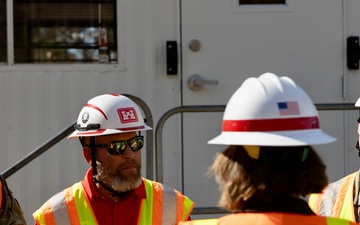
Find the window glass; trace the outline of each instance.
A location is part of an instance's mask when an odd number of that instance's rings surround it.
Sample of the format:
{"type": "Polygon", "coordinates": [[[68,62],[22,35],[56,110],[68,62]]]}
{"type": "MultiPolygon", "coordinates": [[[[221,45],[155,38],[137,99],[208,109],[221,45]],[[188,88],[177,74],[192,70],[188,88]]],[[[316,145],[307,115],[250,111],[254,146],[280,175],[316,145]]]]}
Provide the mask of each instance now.
{"type": "Polygon", "coordinates": [[[6,20],[6,0],[0,0],[0,62],[7,62],[7,34],[6,29],[7,31],[6,20]]]}
{"type": "Polygon", "coordinates": [[[286,0],[239,0],[239,4],[242,5],[254,5],[259,4],[257,5],[266,4],[266,5],[273,4],[286,4],[286,0]]]}
{"type": "Polygon", "coordinates": [[[116,0],[104,0],[100,1],[88,0],[14,0],[13,4],[14,8],[14,57],[15,63],[98,63],[100,47],[104,48],[108,58],[107,62],[117,62],[116,23],[116,0]]]}

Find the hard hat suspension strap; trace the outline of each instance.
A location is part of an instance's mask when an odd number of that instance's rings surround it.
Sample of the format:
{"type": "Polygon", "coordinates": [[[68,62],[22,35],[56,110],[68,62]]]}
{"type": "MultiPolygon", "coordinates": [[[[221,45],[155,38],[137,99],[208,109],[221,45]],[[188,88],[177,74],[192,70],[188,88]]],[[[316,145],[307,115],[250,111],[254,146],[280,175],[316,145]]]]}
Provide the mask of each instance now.
{"type": "Polygon", "coordinates": [[[102,186],[108,191],[111,192],[110,197],[112,198],[118,196],[121,198],[125,196],[129,192],[118,192],[111,188],[101,181],[96,178],[97,173],[96,160],[95,142],[95,138],[94,137],[90,137],[90,144],[92,160],[92,178],[95,183],[98,183],[102,186]]]}
{"type": "Polygon", "coordinates": [[[95,139],[94,137],[90,137],[90,141],[91,155],[92,166],[93,172],[92,170],[93,178],[97,175],[96,159],[95,144],[95,139]]]}

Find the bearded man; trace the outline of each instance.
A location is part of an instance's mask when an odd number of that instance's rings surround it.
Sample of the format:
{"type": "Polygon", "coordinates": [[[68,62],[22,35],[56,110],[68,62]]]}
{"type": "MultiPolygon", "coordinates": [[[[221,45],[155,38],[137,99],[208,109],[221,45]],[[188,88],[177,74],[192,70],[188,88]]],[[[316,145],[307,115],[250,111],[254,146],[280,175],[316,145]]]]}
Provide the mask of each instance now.
{"type": "Polygon", "coordinates": [[[132,225],[154,225],[177,224],[181,221],[190,220],[190,214],[195,204],[191,200],[176,190],[157,182],[146,179],[141,174],[141,150],[144,145],[144,136],[141,135],[141,131],[152,129],[146,123],[137,105],[130,99],[125,96],[117,94],[105,94],[90,99],[80,112],[74,132],[70,135],[69,139],[78,138],[82,146],[82,152],[86,161],[90,166],[83,180],[62,191],[51,198],[39,209],[34,214],[35,224],[42,225],[68,224],[105,225],[115,224],[132,225]]]}

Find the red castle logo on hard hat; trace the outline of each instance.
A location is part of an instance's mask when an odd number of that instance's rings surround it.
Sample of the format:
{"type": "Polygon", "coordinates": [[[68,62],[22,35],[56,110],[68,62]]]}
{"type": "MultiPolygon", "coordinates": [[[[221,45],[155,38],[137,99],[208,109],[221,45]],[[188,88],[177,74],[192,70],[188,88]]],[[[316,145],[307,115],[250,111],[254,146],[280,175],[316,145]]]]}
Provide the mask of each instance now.
{"type": "Polygon", "coordinates": [[[138,122],[138,117],[136,111],[133,107],[129,107],[127,108],[121,108],[117,110],[119,117],[122,123],[138,122]]]}

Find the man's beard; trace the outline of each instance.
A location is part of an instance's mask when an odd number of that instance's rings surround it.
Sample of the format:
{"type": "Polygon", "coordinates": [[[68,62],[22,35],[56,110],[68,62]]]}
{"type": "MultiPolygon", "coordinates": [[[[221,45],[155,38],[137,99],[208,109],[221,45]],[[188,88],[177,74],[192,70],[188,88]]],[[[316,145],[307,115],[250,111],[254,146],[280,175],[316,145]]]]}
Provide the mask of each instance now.
{"type": "Polygon", "coordinates": [[[141,165],[134,160],[130,160],[115,168],[114,168],[104,165],[100,162],[98,161],[96,162],[97,166],[98,179],[117,192],[123,192],[131,190],[136,188],[140,185],[142,181],[141,176],[141,165]],[[125,174],[121,171],[121,167],[125,166],[123,165],[128,165],[135,166],[137,171],[126,174],[125,174]]]}

